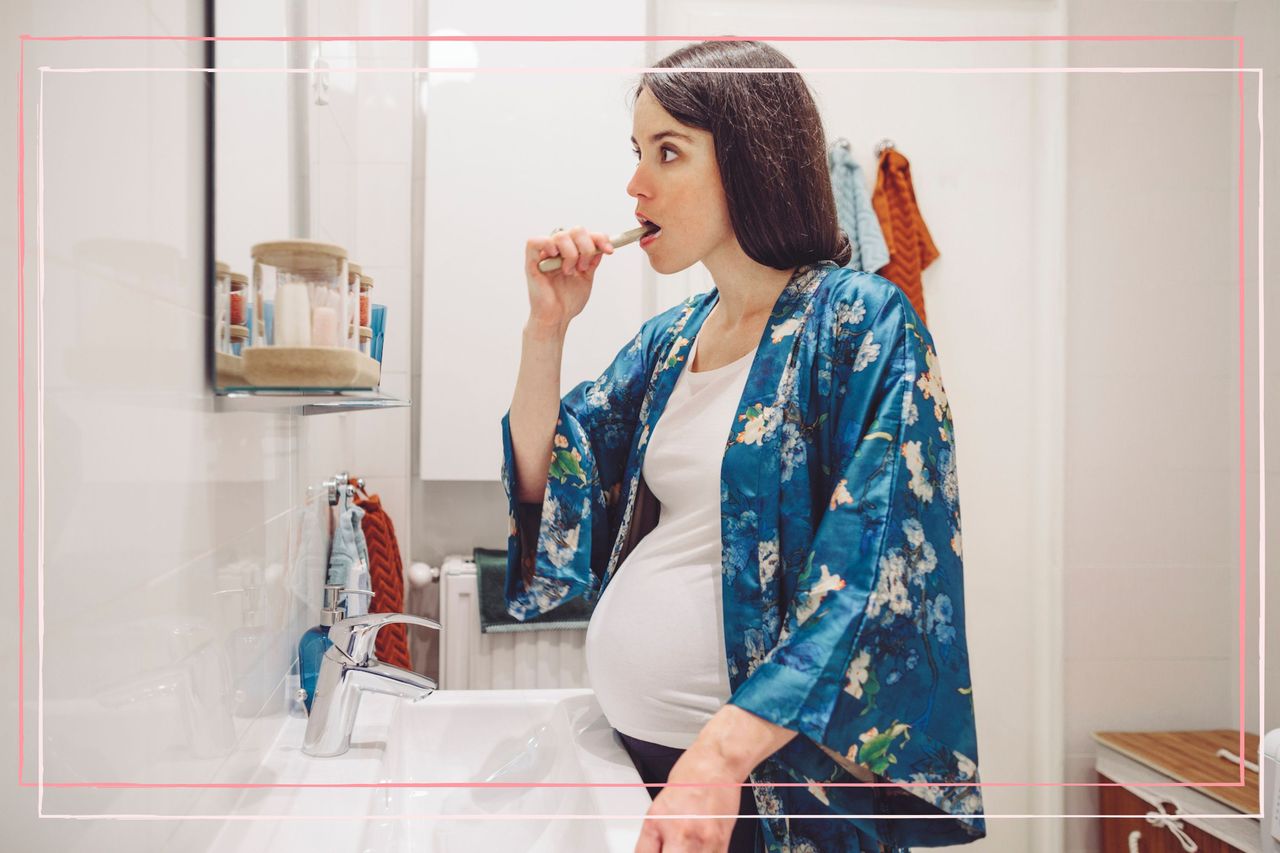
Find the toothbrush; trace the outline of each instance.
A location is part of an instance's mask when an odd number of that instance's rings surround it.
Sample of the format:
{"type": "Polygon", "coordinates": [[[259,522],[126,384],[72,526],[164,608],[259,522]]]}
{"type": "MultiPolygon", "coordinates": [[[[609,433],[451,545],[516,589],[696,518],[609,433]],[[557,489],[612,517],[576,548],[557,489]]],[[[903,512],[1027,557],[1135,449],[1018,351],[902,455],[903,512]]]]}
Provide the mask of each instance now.
{"type": "MultiPolygon", "coordinates": [[[[648,234],[657,232],[660,228],[652,223],[628,230],[609,239],[615,249],[636,241],[648,234]]],[[[538,265],[538,269],[543,272],[550,272],[560,268],[562,264],[562,259],[559,255],[541,260],[538,265]]]]}

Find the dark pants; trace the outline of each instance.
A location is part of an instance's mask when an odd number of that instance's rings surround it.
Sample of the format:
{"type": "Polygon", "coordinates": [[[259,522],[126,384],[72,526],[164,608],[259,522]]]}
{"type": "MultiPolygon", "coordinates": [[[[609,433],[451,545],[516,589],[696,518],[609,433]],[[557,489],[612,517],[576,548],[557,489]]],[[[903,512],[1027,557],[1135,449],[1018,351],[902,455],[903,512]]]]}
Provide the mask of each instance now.
{"type": "MultiPolygon", "coordinates": [[[[650,785],[667,782],[670,771],[685,750],[636,739],[618,731],[619,736],[643,781],[650,785]]],[[[740,818],[735,822],[727,853],[756,853],[764,849],[763,834],[751,787],[746,785],[742,789],[738,814],[751,817],[740,818]]],[[[656,798],[663,788],[647,787],[651,798],[656,798]]]]}

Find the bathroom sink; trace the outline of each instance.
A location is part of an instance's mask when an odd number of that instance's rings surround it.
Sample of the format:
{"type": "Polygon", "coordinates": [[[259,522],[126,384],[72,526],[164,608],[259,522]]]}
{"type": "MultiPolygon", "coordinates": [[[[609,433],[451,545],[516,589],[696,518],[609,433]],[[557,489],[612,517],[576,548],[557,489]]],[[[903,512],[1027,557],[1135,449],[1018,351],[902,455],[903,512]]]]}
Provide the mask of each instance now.
{"type": "Polygon", "coordinates": [[[398,781],[422,783],[424,787],[395,787],[376,797],[362,850],[476,850],[497,847],[524,851],[633,850],[646,812],[652,801],[589,688],[569,690],[438,691],[419,703],[401,703],[391,723],[384,776],[398,781]],[[452,782],[486,783],[464,787],[426,786],[452,782]],[[619,787],[591,787],[582,783],[613,784],[619,787]],[[610,821],[591,816],[614,816],[610,821]],[[462,819],[440,819],[453,814],[462,819]]]}
{"type": "Polygon", "coordinates": [[[530,852],[580,850],[632,852],[651,799],[590,689],[526,690],[438,690],[416,704],[374,693],[363,696],[348,753],[331,758],[313,758],[300,752],[305,720],[288,719],[254,781],[286,786],[245,789],[233,811],[236,816],[284,819],[229,821],[211,849],[270,849],[278,853],[313,853],[314,849],[364,851],[452,851],[503,848],[530,852]]]}

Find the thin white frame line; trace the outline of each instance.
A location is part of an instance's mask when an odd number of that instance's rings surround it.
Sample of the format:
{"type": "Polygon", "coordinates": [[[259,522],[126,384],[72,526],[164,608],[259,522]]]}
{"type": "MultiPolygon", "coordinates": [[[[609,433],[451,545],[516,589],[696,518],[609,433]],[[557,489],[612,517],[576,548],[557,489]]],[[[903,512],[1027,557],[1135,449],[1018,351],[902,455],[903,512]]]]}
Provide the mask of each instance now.
{"type": "MultiPolygon", "coordinates": [[[[1266,640],[1265,621],[1266,599],[1265,592],[1266,564],[1266,512],[1265,411],[1265,368],[1264,247],[1265,238],[1264,221],[1265,176],[1264,161],[1264,75],[1259,74],[1257,81],[1258,89],[1257,111],[1258,131],[1258,209],[1257,238],[1258,391],[1258,542],[1259,626],[1258,636],[1259,650],[1258,676],[1259,728],[1265,729],[1265,652],[1266,640]]],[[[1259,820],[1265,810],[1265,777],[1267,758],[1265,751],[1266,731],[1260,731],[1260,748],[1263,753],[1259,758],[1259,820]]]]}
{"type": "Polygon", "coordinates": [[[37,267],[36,331],[37,414],[37,485],[39,493],[37,503],[39,515],[37,522],[37,624],[38,654],[37,677],[37,780],[38,786],[37,815],[43,815],[45,789],[44,780],[44,655],[45,633],[44,588],[45,531],[46,517],[44,399],[44,306],[45,280],[44,236],[44,165],[43,120],[45,70],[41,69],[38,85],[39,100],[36,106],[36,185],[37,189],[36,210],[36,234],[38,250],[37,267]]]}

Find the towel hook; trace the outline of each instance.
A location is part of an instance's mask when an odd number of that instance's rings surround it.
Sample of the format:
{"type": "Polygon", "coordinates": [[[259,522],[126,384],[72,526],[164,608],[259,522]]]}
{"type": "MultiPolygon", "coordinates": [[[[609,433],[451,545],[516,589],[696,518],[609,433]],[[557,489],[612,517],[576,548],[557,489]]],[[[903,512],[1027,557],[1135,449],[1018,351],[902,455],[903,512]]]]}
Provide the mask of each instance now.
{"type": "Polygon", "coordinates": [[[354,491],[349,491],[349,495],[353,495],[356,491],[367,498],[368,494],[366,488],[366,484],[363,478],[350,477],[347,481],[349,490],[354,486],[354,491]]]}
{"type": "Polygon", "coordinates": [[[894,141],[888,138],[882,138],[875,148],[875,153],[877,157],[881,156],[886,149],[896,149],[894,141]]]}
{"type": "Polygon", "coordinates": [[[364,479],[354,479],[350,478],[348,472],[343,471],[336,474],[333,479],[325,481],[329,506],[336,506],[344,498],[349,501],[355,494],[356,485],[363,491],[364,487],[364,479]]]}
{"type": "Polygon", "coordinates": [[[851,151],[851,144],[845,137],[838,137],[832,144],[832,148],[838,146],[843,147],[846,151],[851,151]]]}

